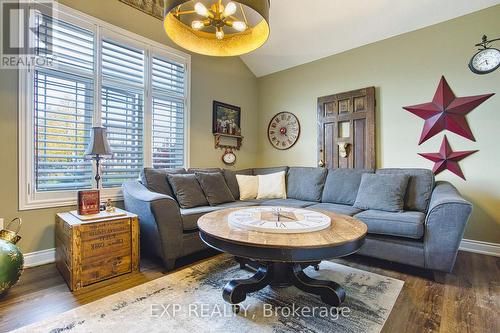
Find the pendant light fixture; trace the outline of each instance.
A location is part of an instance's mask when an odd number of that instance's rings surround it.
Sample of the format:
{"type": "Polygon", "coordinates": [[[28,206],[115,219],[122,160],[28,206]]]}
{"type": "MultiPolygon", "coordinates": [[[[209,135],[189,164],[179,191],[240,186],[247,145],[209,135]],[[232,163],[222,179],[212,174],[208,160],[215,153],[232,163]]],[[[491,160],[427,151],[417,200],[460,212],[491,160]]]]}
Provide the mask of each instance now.
{"type": "Polygon", "coordinates": [[[267,41],[270,32],[269,25],[269,0],[187,0],[165,0],[165,9],[164,28],[170,39],[180,46],[190,51],[201,54],[213,56],[238,56],[252,51],[260,47],[267,41]]]}

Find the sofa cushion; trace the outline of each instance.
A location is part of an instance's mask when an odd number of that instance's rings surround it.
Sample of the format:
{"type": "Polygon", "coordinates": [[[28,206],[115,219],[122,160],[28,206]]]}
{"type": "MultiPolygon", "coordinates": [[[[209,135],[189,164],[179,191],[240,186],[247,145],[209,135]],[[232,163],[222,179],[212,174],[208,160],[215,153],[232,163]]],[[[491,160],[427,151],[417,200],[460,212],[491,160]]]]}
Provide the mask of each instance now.
{"type": "Polygon", "coordinates": [[[320,202],[326,177],[328,172],[325,168],[305,167],[290,167],[288,171],[287,184],[287,197],[290,198],[307,201],[313,201],[320,202]]]}
{"type": "Polygon", "coordinates": [[[368,227],[368,233],[388,235],[395,236],[418,239],[422,238],[424,233],[424,229],[425,213],[415,211],[395,212],[389,212],[377,210],[368,210],[357,214],[354,217],[364,222],[368,227]]]}
{"type": "Polygon", "coordinates": [[[255,205],[255,202],[249,201],[236,201],[223,204],[216,206],[203,206],[192,208],[184,209],[180,208],[181,217],[184,231],[195,231],[198,229],[197,224],[198,219],[205,214],[215,211],[228,208],[249,207],[255,205]]]}
{"type": "Polygon", "coordinates": [[[168,174],[167,176],[176,198],[181,208],[190,208],[200,206],[205,206],[209,204],[205,196],[201,187],[196,178],[195,174],[168,174]]]}
{"type": "Polygon", "coordinates": [[[253,170],[251,169],[240,170],[236,171],[225,169],[223,171],[224,177],[228,186],[232,193],[234,198],[237,200],[240,198],[240,195],[238,183],[236,177],[237,174],[242,175],[253,175],[253,170]]]}
{"type": "Polygon", "coordinates": [[[329,169],[326,179],[321,202],[342,204],[349,205],[353,205],[356,199],[362,175],[365,173],[373,173],[373,170],[357,169],[345,169],[342,168],[338,169],[329,169]]]}
{"type": "Polygon", "coordinates": [[[266,200],[261,202],[262,207],[263,206],[280,206],[291,207],[302,208],[317,204],[317,202],[305,201],[294,199],[272,199],[270,200],[266,200]]]}
{"type": "Polygon", "coordinates": [[[405,196],[405,203],[404,210],[412,210],[424,212],[427,212],[430,200],[435,184],[435,177],[431,170],[425,169],[380,169],[375,172],[378,174],[404,174],[410,176],[405,196]]]}
{"type": "Polygon", "coordinates": [[[185,174],[186,172],[185,168],[169,169],[164,169],[144,168],[141,173],[141,181],[144,186],[150,191],[170,196],[175,197],[167,178],[167,174],[185,174]]]}
{"type": "Polygon", "coordinates": [[[253,171],[253,175],[265,175],[278,172],[285,171],[285,174],[288,170],[288,167],[286,166],[282,166],[284,167],[277,167],[259,168],[254,168],[253,171]]]}
{"type": "Polygon", "coordinates": [[[238,185],[240,194],[240,200],[251,200],[256,199],[258,192],[259,181],[258,176],[242,175],[236,175],[238,185]]]}
{"type": "Polygon", "coordinates": [[[236,201],[226,183],[224,176],[220,173],[217,172],[211,173],[196,172],[195,175],[201,187],[210,206],[215,206],[223,203],[236,201]]]}
{"type": "Polygon", "coordinates": [[[404,198],[408,182],[409,176],[405,175],[394,175],[372,174],[363,174],[362,177],[356,200],[353,206],[357,208],[365,210],[372,209],[394,212],[398,212],[403,211],[404,205],[404,198]]]}
{"type": "Polygon", "coordinates": [[[322,210],[333,212],[339,214],[347,215],[352,216],[356,214],[361,212],[362,210],[359,209],[352,206],[348,205],[329,203],[321,203],[314,205],[313,205],[306,208],[322,210]]]}
{"type": "Polygon", "coordinates": [[[258,175],[258,190],[257,199],[284,199],[287,197],[286,188],[285,171],[264,175],[258,175]]]}

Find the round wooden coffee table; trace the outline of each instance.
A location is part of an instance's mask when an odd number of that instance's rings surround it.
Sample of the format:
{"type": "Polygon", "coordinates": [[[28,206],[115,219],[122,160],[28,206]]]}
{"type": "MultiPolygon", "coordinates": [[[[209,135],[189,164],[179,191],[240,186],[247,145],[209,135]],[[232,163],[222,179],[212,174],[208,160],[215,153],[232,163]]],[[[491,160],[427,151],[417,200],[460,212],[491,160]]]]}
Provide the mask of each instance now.
{"type": "Polygon", "coordinates": [[[276,286],[287,286],[292,285],[306,292],[319,295],[324,302],[333,306],[338,306],[345,298],[345,291],[340,285],[332,281],[312,279],[303,272],[304,268],[310,265],[315,265],[321,261],[349,255],[356,252],[363,245],[367,231],[367,226],[362,222],[351,217],[330,212],[315,210],[331,217],[331,224],[328,228],[313,232],[288,234],[253,231],[236,228],[228,223],[228,215],[237,210],[250,208],[249,207],[215,211],[202,216],[198,221],[201,239],[210,246],[218,250],[258,263],[255,275],[248,279],[234,280],[227,283],[223,291],[223,299],[232,304],[237,304],[245,300],[246,294],[258,291],[269,285],[276,286]]]}

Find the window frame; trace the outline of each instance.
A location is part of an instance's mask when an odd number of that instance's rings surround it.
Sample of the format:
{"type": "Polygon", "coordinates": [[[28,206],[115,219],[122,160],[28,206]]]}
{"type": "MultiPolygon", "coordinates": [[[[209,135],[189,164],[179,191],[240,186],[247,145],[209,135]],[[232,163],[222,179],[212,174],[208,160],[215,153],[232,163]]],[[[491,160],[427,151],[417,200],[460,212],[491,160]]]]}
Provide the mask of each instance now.
{"type": "MultiPolygon", "coordinates": [[[[102,62],[101,47],[103,38],[109,38],[115,41],[144,50],[145,62],[143,133],[143,155],[144,167],[151,167],[153,158],[152,141],[152,96],[152,57],[156,56],[177,62],[185,66],[184,103],[184,167],[189,168],[189,137],[191,78],[191,55],[136,34],[103,21],[66,6],[59,4],[54,9],[56,18],[92,31],[94,35],[94,69],[93,73],[94,91],[94,102],[93,125],[97,126],[101,125],[102,99],[101,101],[102,77],[100,72],[102,68],[102,62]]],[[[19,206],[19,210],[26,210],[76,205],[77,201],[77,191],[73,190],[41,192],[36,191],[35,184],[33,115],[34,111],[34,68],[19,68],[18,97],[19,101],[18,118],[19,206]]],[[[110,199],[117,201],[124,198],[120,187],[115,188],[101,188],[101,199],[105,200],[110,199]]],[[[93,172],[95,175],[95,163],[93,163],[93,172]]],[[[22,33],[23,29],[19,29],[18,34],[22,33]]]]}

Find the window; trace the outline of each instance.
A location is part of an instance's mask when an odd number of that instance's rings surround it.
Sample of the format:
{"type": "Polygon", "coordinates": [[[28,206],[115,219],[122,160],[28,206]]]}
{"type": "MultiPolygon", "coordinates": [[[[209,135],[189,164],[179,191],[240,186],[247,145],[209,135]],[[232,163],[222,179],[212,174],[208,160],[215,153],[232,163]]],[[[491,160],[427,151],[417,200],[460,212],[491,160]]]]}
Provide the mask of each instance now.
{"type": "Polygon", "coordinates": [[[185,105],[183,97],[183,92],[185,88],[185,71],[183,66],[158,57],[153,57],[152,70],[152,101],[153,123],[152,133],[153,147],[153,167],[158,168],[172,168],[181,167],[185,164],[183,151],[184,149],[185,105]]]}
{"type": "Polygon", "coordinates": [[[112,159],[104,160],[101,167],[102,186],[101,197],[119,199],[121,185],[126,181],[137,179],[143,167],[172,168],[187,166],[187,143],[186,130],[189,107],[189,78],[190,56],[113,26],[60,5],[55,18],[40,14],[33,19],[38,20],[37,39],[38,46],[50,45],[52,51],[50,55],[43,46],[38,49],[37,57],[53,57],[55,66],[39,66],[20,71],[20,108],[19,112],[20,166],[20,185],[19,198],[21,210],[75,204],[77,190],[94,188],[95,165],[83,157],[90,140],[91,127],[102,126],[107,128],[109,142],[114,154],[112,159]]]}
{"type": "Polygon", "coordinates": [[[109,39],[103,39],[102,44],[102,125],[107,128],[109,142],[115,158],[103,162],[103,188],[120,186],[123,182],[137,178],[144,164],[143,151],[144,137],[143,133],[144,121],[144,51],[122,45],[109,39]]]}

